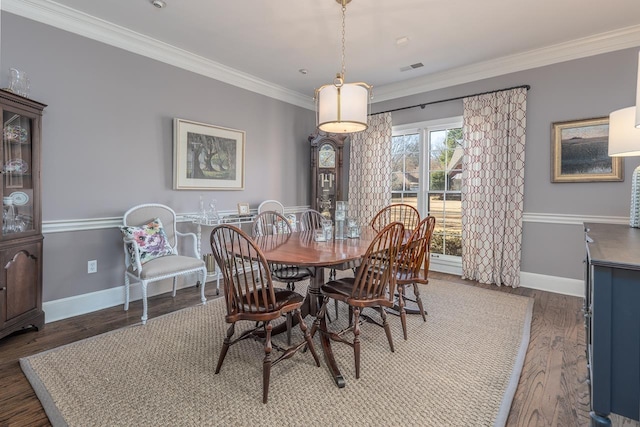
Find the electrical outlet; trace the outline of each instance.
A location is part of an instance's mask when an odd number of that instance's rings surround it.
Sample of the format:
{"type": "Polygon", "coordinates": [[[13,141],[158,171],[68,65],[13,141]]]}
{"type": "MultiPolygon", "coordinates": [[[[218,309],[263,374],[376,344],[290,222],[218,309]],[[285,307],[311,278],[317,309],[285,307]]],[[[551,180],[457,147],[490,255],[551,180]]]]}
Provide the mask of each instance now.
{"type": "Polygon", "coordinates": [[[89,260],[87,266],[87,271],[89,274],[98,272],[97,271],[97,260],[89,260]]]}

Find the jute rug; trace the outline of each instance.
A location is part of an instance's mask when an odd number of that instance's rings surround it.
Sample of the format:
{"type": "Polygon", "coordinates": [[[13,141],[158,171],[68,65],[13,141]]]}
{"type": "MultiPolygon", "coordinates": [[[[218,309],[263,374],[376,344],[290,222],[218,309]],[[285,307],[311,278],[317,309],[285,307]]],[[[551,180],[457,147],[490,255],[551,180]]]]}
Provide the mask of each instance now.
{"type": "MultiPolygon", "coordinates": [[[[528,343],[533,300],[529,298],[447,282],[433,280],[421,290],[428,314],[426,323],[417,315],[408,316],[408,341],[403,340],[399,317],[389,316],[396,350],[390,353],[383,329],[365,323],[362,328],[362,363],[360,379],[356,380],[352,349],[344,344],[332,343],[336,358],[348,385],[343,390],[336,387],[324,363],[319,338],[315,338],[322,367],[316,367],[310,353],[300,353],[272,368],[269,404],[262,404],[262,344],[249,339],[231,348],[219,375],[213,374],[227,326],[223,320],[225,308],[222,298],[149,320],[146,326],[132,326],[21,359],[20,363],[54,426],[228,426],[325,425],[504,426],[517,385],[528,343]]],[[[330,327],[335,328],[348,317],[345,307],[330,327]]],[[[284,343],[284,336],[274,338],[284,343]]]]}

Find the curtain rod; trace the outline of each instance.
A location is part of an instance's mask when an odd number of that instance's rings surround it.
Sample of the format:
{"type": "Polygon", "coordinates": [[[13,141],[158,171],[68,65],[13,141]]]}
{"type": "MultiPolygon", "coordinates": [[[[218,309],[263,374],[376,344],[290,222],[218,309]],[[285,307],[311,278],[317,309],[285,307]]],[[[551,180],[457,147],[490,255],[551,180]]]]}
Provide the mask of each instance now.
{"type": "Polygon", "coordinates": [[[463,99],[468,97],[477,96],[505,91],[514,89],[523,88],[527,90],[531,89],[530,85],[521,85],[507,88],[489,91],[468,95],[456,97],[435,101],[428,102],[405,107],[398,108],[375,113],[369,115],[377,115],[386,113],[390,113],[403,110],[419,107],[423,109],[428,105],[458,100],[463,99]]]}

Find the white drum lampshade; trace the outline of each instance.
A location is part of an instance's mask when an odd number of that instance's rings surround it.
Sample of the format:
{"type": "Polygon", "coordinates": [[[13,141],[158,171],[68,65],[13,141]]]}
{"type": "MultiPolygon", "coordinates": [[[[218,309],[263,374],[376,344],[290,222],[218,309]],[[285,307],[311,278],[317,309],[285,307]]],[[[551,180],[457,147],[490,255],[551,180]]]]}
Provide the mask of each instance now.
{"type": "Polygon", "coordinates": [[[350,83],[337,87],[333,84],[325,85],[318,90],[317,96],[318,128],[323,131],[329,133],[346,133],[359,132],[365,130],[368,126],[367,122],[369,91],[367,88],[356,83],[350,83]]]}
{"type": "MultiPolygon", "coordinates": [[[[629,107],[612,112],[609,117],[609,130],[608,153],[610,157],[623,157],[640,156],[640,129],[635,127],[636,107],[629,107]]],[[[630,212],[630,226],[636,228],[640,228],[640,165],[634,171],[632,177],[631,203],[630,212]]]]}
{"type": "MultiPolygon", "coordinates": [[[[640,51],[639,54],[638,67],[637,76],[636,97],[636,108],[640,103],[640,51]]],[[[635,126],[636,128],[640,128],[640,109],[636,109],[635,114],[635,126]]]]}

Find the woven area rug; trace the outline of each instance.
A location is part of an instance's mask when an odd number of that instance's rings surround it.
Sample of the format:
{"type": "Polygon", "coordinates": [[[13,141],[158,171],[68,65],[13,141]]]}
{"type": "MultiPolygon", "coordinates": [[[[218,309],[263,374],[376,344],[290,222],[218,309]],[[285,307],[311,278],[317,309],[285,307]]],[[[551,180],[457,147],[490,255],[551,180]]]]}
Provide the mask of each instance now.
{"type": "MultiPolygon", "coordinates": [[[[390,352],[383,330],[374,324],[363,324],[361,377],[356,381],[352,349],[344,344],[333,343],[334,352],[347,384],[342,390],[336,387],[324,363],[318,335],[315,340],[322,367],[316,367],[310,353],[300,353],[272,368],[269,402],[262,405],[262,345],[250,339],[231,347],[220,373],[214,374],[220,348],[227,329],[224,319],[224,301],[220,299],[149,320],[147,324],[128,327],[21,359],[20,363],[54,426],[133,426],[329,425],[502,426],[506,421],[528,346],[533,299],[459,284],[432,280],[421,292],[428,314],[426,323],[419,315],[408,316],[408,341],[403,340],[399,317],[389,315],[396,352],[390,352]]],[[[344,307],[338,319],[328,326],[334,328],[347,319],[347,311],[344,307]]],[[[284,335],[274,338],[283,343],[284,335]]]]}

